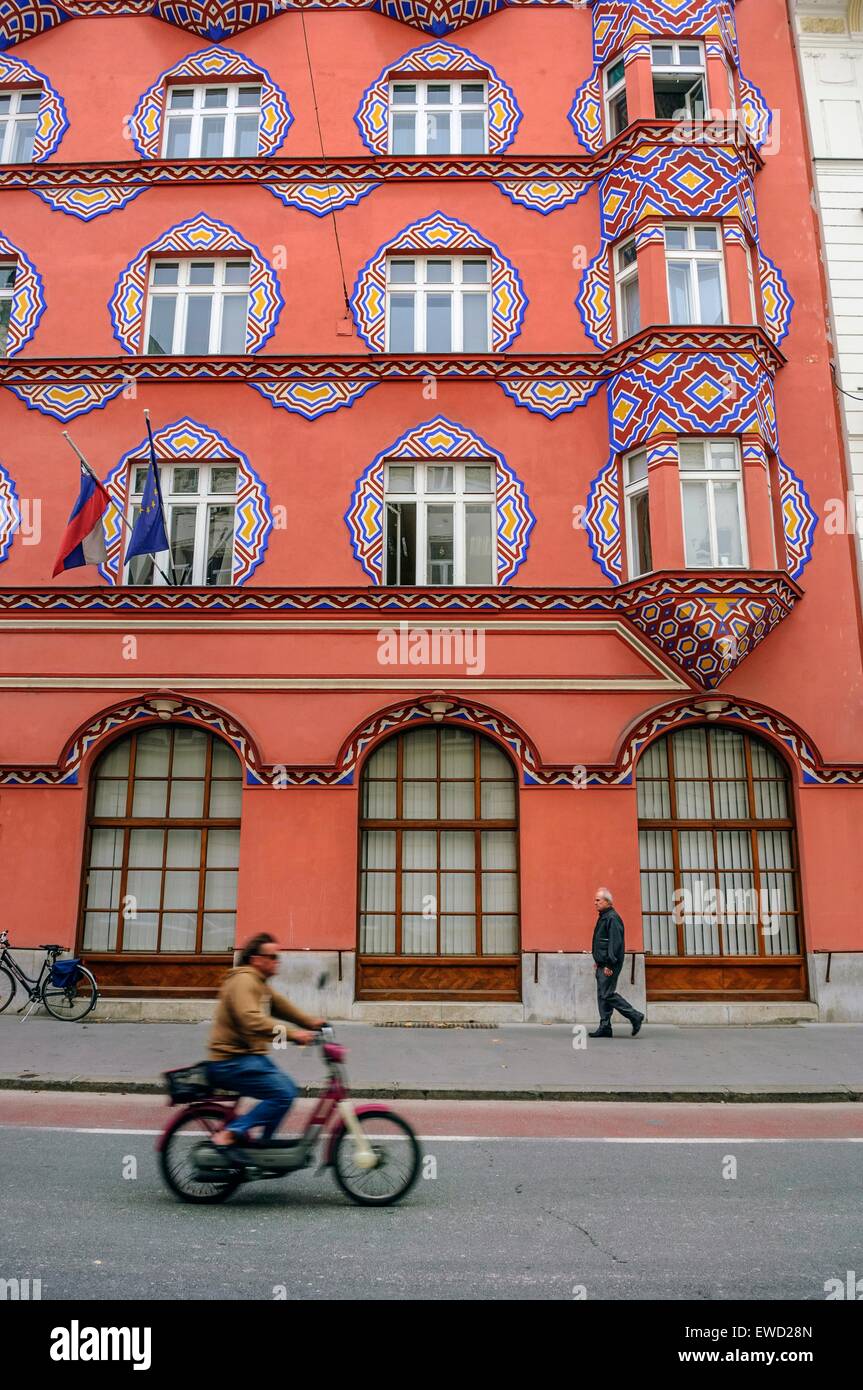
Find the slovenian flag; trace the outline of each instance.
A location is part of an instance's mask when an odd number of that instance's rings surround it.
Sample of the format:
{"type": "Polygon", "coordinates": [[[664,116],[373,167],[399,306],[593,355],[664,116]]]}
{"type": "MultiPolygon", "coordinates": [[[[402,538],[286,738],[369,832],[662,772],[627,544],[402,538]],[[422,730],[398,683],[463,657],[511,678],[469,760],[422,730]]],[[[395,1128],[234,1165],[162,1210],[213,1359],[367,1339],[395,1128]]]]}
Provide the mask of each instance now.
{"type": "Polygon", "coordinates": [[[91,564],[100,564],[106,560],[106,552],[102,519],[112,500],[102,484],[93,474],[82,467],[80,491],[65,531],[53,573],[53,577],[66,570],[91,564]]]}

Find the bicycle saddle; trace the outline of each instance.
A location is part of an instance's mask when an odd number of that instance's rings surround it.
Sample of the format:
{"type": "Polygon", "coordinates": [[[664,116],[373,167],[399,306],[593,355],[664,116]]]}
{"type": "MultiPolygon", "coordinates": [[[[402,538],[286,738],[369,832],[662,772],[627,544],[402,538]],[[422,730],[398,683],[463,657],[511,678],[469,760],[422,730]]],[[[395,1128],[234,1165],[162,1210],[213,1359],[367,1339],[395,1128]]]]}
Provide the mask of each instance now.
{"type": "Polygon", "coordinates": [[[36,949],[60,952],[65,948],[59,944],[53,943],[51,944],[42,944],[36,949]]]}

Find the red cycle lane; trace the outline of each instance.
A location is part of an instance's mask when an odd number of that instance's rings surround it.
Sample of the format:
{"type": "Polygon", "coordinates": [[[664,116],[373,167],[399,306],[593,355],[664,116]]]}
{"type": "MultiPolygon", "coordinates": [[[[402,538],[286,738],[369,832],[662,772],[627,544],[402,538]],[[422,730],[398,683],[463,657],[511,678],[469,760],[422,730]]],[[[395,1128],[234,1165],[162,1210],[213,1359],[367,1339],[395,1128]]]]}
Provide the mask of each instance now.
{"type": "MultiPolygon", "coordinates": [[[[863,1140],[863,1106],[856,1104],[648,1104],[605,1102],[523,1102],[455,1100],[395,1101],[392,1106],[406,1116],[422,1136],[433,1138],[541,1139],[652,1142],[741,1140],[768,1141],[863,1140]]],[[[0,1090],[0,1126],[144,1132],[161,1130],[172,1112],[160,1097],[74,1092],[29,1092],[0,1090]]],[[[298,1126],[310,1103],[303,1101],[292,1114],[289,1129],[298,1126]]]]}

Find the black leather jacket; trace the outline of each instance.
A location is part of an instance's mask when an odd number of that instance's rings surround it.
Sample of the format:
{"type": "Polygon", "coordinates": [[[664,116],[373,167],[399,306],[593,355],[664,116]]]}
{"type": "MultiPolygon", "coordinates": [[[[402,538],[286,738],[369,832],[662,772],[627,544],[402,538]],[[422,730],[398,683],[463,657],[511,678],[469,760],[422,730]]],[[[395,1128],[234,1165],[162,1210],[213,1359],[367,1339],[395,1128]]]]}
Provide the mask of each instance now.
{"type": "Polygon", "coordinates": [[[618,970],[622,967],[625,953],[623,921],[613,907],[609,906],[600,912],[593,934],[592,951],[593,959],[598,966],[618,970]]]}

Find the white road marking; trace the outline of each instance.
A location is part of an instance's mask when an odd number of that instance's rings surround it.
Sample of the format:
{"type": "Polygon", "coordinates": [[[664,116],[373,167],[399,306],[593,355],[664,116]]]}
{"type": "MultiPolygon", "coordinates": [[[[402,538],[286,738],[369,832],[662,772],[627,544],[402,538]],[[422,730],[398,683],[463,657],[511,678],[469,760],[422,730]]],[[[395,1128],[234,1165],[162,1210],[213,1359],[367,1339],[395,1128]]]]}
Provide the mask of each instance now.
{"type": "MultiPolygon", "coordinates": [[[[704,1137],[673,1137],[655,1136],[633,1137],[607,1136],[453,1135],[418,1135],[422,1143],[510,1143],[514,1142],[545,1143],[696,1145],[694,1144],[740,1144],[863,1143],[863,1136],[739,1137],[732,1136],[704,1137]]],[[[130,1135],[157,1136],[163,1133],[162,1129],[138,1129],[0,1124],[0,1130],[31,1130],[35,1132],[47,1132],[92,1135],[130,1135]]]]}

